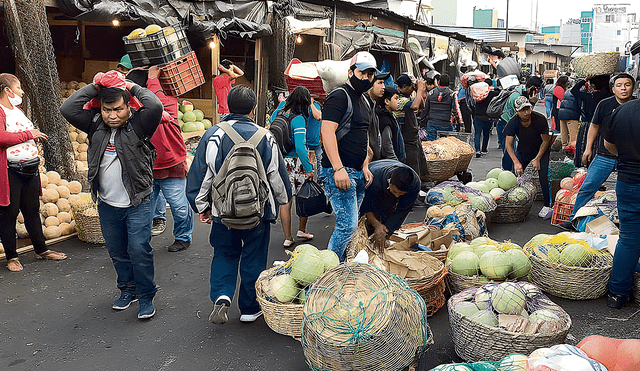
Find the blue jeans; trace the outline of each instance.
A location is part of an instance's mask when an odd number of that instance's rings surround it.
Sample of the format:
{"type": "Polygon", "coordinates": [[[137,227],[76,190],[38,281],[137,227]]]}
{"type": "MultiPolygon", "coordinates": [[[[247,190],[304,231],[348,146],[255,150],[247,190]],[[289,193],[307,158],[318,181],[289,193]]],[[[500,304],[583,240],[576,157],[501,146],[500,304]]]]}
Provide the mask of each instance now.
{"type": "Polygon", "coordinates": [[[166,222],[166,215],[165,217],[166,209],[166,200],[163,193],[161,189],[157,195],[157,197],[155,194],[155,189],[153,194],[152,197],[156,197],[156,198],[155,205],[154,207],[154,202],[151,203],[153,210],[153,219],[155,220],[159,219],[160,220],[165,220],[166,222]]]}
{"type": "Polygon", "coordinates": [[[634,280],[633,275],[640,257],[640,244],[637,239],[640,234],[640,203],[637,198],[640,193],[640,184],[632,184],[623,182],[618,180],[616,186],[618,212],[620,223],[620,228],[619,239],[616,248],[613,261],[613,266],[608,285],[609,290],[612,294],[621,295],[625,295],[632,294],[632,289],[634,280]]]}
{"type": "MultiPolygon", "coordinates": [[[[502,167],[502,169],[506,170],[511,171],[513,172],[514,166],[513,162],[507,151],[506,146],[506,137],[505,140],[505,146],[503,149],[503,154],[501,163],[502,167]]],[[[514,136],[513,147],[514,152],[516,152],[517,145],[517,141],[515,137],[514,136]]]]}
{"type": "Polygon", "coordinates": [[[496,128],[498,140],[498,148],[501,149],[505,149],[505,145],[506,137],[503,132],[504,128],[506,125],[506,121],[500,118],[497,122],[496,124],[496,128]]]}
{"type": "Polygon", "coordinates": [[[334,251],[343,262],[346,259],[345,250],[349,241],[357,229],[359,209],[364,197],[366,182],[362,171],[358,171],[352,168],[345,168],[349,175],[351,181],[351,185],[349,189],[345,190],[338,189],[335,184],[334,175],[334,170],[331,168],[321,168],[320,173],[320,179],[323,183],[326,196],[329,198],[332,208],[336,215],[336,222],[333,233],[328,244],[328,249],[334,251]]]}
{"type": "Polygon", "coordinates": [[[166,203],[159,199],[158,194],[162,191],[163,198],[169,203],[174,221],[174,227],[173,231],[174,239],[182,241],[191,242],[193,227],[193,213],[187,199],[185,190],[186,184],[186,178],[176,178],[154,179],[154,184],[153,193],[151,199],[151,204],[158,208],[159,204],[166,207],[166,203]]]}
{"type": "Polygon", "coordinates": [[[476,152],[486,152],[487,150],[490,132],[492,127],[492,121],[475,117],[473,122],[474,130],[474,143],[476,152]],[[482,147],[481,144],[481,135],[482,137],[482,147]]]}
{"type": "Polygon", "coordinates": [[[547,118],[551,117],[551,113],[553,102],[553,97],[552,95],[550,96],[545,96],[544,100],[546,111],[546,116],[547,118]]]}
{"type": "Polygon", "coordinates": [[[591,200],[600,187],[615,168],[616,164],[616,159],[606,157],[600,155],[596,155],[588,168],[587,174],[578,192],[574,206],[570,216],[570,221],[575,216],[576,212],[590,200],[591,200]]]}
{"type": "Polygon", "coordinates": [[[253,229],[247,230],[228,229],[225,225],[213,221],[210,236],[210,243],[214,250],[214,254],[211,265],[210,284],[210,298],[214,303],[221,294],[233,298],[235,292],[238,272],[239,270],[241,280],[239,288],[238,304],[241,314],[254,314],[260,311],[260,307],[256,299],[255,284],[261,272],[266,269],[268,250],[270,238],[270,223],[263,221],[253,229]]]}
{"type": "Polygon", "coordinates": [[[430,120],[427,124],[427,141],[432,141],[438,139],[437,131],[453,131],[454,129],[452,124],[447,122],[440,121],[434,120],[430,120]]]}
{"type": "Polygon", "coordinates": [[[150,245],[152,218],[151,217],[150,202],[146,201],[135,207],[121,208],[113,207],[101,201],[97,204],[100,218],[100,224],[107,248],[117,274],[117,287],[123,292],[136,293],[140,299],[152,299],[157,291],[154,279],[154,267],[153,252],[150,245]]]}

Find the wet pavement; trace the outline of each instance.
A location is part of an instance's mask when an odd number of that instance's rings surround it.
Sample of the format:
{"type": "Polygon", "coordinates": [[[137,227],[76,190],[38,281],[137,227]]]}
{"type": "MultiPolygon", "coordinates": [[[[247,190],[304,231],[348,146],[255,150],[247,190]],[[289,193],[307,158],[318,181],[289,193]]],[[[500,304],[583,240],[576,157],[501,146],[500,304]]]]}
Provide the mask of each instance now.
{"type": "MultiPolygon", "coordinates": [[[[25,270],[20,273],[11,273],[4,268],[5,262],[0,262],[0,370],[286,370],[297,371],[308,370],[301,345],[298,341],[271,331],[262,318],[251,324],[240,323],[236,301],[231,306],[228,324],[219,326],[206,322],[212,306],[209,296],[209,273],[213,251],[209,244],[209,226],[196,221],[192,246],[186,250],[170,254],[166,249],[173,241],[171,234],[172,223],[170,217],[165,233],[152,239],[155,258],[156,280],[159,290],[155,299],[156,316],[149,320],[137,320],[138,304],[123,311],[111,310],[111,304],[120,295],[115,285],[115,273],[110,259],[103,246],[89,244],[73,239],[56,244],[52,248],[65,252],[70,258],[62,262],[36,261],[33,253],[23,254],[20,258],[25,270]]],[[[570,314],[573,324],[567,342],[574,344],[587,335],[598,334],[620,338],[639,338],[640,332],[640,309],[636,303],[619,310],[608,309],[604,298],[587,301],[573,301],[551,297],[570,314]]],[[[449,332],[449,322],[445,306],[429,319],[435,343],[424,356],[420,365],[420,370],[428,370],[441,363],[458,361],[449,332]]],[[[546,221],[536,217],[542,202],[536,202],[525,222],[514,224],[489,224],[489,237],[498,240],[511,239],[514,243],[523,244],[535,234],[560,232],[546,221]]],[[[309,218],[308,231],[316,236],[312,243],[321,248],[325,248],[333,228],[335,217],[322,215],[309,218]]],[[[488,155],[471,161],[474,179],[483,179],[487,171],[499,165],[500,154],[493,134],[488,155]]],[[[282,244],[284,238],[280,225],[273,225],[268,262],[287,259],[282,244]]],[[[417,207],[405,222],[422,221],[427,208],[417,207]]],[[[298,226],[294,215],[293,226],[298,226]]]]}

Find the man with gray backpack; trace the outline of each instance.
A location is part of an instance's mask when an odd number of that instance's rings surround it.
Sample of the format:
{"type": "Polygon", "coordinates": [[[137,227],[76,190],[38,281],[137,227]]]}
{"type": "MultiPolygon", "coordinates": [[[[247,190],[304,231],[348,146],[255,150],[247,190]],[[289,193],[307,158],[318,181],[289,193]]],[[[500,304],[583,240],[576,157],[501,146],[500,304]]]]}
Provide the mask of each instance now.
{"type": "Polygon", "coordinates": [[[192,165],[188,174],[186,187],[187,197],[194,211],[200,214],[200,221],[211,224],[210,243],[214,249],[210,279],[210,297],[214,305],[208,321],[222,325],[228,321],[227,313],[235,292],[238,267],[241,281],[238,301],[241,322],[254,322],[262,313],[255,294],[255,283],[260,273],[266,268],[271,224],[275,222],[279,205],[286,204],[291,200],[291,187],[283,160],[273,135],[267,130],[256,125],[252,120],[256,99],[255,93],[248,86],[238,85],[228,93],[228,105],[230,114],[225,117],[225,121],[207,130],[200,141],[192,165]]]}

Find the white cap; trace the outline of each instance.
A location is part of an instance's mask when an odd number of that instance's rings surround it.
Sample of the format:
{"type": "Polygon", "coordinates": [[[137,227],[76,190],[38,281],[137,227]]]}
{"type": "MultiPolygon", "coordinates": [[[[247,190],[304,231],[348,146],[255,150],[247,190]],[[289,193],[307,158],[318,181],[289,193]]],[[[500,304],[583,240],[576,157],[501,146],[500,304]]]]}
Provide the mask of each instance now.
{"type": "Polygon", "coordinates": [[[354,66],[360,70],[364,71],[368,69],[377,69],[377,63],[373,55],[366,51],[362,51],[355,54],[352,58],[350,62],[350,66],[354,66]]]}

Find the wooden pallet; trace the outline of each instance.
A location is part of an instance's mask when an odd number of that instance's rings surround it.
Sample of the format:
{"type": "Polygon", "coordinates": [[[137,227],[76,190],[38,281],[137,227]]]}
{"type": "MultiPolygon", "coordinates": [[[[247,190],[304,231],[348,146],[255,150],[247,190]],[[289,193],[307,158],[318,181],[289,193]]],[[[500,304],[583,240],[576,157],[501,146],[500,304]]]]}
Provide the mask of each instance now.
{"type": "MultiPolygon", "coordinates": [[[[29,238],[25,239],[18,239],[18,246],[23,245],[17,249],[18,254],[21,254],[33,251],[34,249],[29,238]]],[[[56,238],[48,240],[45,242],[47,246],[60,242],[68,240],[72,238],[77,237],[77,232],[56,238]]],[[[0,259],[6,259],[5,253],[0,253],[0,259]]]]}

